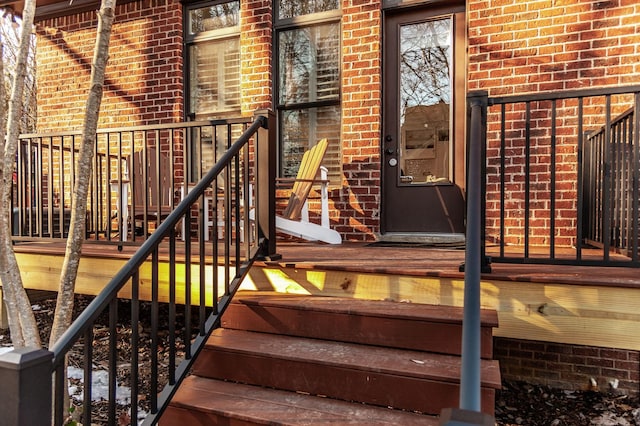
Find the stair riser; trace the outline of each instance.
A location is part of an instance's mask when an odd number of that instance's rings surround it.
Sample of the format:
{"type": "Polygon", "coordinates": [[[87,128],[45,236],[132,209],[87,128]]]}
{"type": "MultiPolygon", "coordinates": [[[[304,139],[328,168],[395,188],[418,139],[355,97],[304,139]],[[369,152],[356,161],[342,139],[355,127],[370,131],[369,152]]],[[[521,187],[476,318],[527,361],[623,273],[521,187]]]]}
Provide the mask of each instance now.
{"type": "MultiPolygon", "coordinates": [[[[456,355],[461,354],[462,323],[429,322],[423,319],[390,318],[304,310],[267,306],[250,306],[242,304],[232,304],[225,313],[222,320],[223,327],[228,328],[294,336],[390,347],[456,355]]],[[[481,356],[486,359],[492,359],[492,329],[488,327],[481,327],[481,356]]]]}
{"type": "MultiPolygon", "coordinates": [[[[443,408],[458,406],[459,388],[458,383],[442,382],[428,379],[395,375],[390,373],[353,369],[296,360],[289,360],[244,353],[229,352],[223,349],[212,350],[208,348],[200,354],[194,367],[193,373],[199,376],[227,380],[280,389],[327,396],[333,398],[361,402],[385,407],[390,406],[395,408],[438,415],[443,408]]],[[[481,389],[483,411],[490,414],[494,413],[495,390],[488,388],[481,389]]]]}

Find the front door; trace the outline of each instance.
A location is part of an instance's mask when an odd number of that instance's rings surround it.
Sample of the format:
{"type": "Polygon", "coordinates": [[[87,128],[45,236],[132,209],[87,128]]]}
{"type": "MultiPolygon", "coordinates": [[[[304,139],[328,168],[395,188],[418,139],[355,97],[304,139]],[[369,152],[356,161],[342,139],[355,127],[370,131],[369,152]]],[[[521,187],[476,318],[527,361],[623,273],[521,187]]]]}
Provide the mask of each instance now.
{"type": "Polygon", "coordinates": [[[385,12],[384,35],[382,173],[382,201],[381,234],[464,234],[464,208],[463,188],[464,184],[465,50],[464,5],[455,9],[413,8],[385,12]]]}

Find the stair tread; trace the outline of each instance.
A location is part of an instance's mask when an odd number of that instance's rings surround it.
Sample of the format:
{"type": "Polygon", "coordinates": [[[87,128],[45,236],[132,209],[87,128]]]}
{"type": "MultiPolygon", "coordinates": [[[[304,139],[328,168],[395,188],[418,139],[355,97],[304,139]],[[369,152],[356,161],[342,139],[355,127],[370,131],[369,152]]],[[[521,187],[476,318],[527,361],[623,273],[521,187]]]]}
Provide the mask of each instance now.
{"type": "MultiPolygon", "coordinates": [[[[411,319],[418,320],[422,319],[434,322],[451,323],[458,323],[462,321],[463,315],[463,309],[458,307],[402,302],[332,297],[293,295],[289,295],[278,293],[261,292],[257,294],[248,291],[238,293],[233,303],[241,303],[249,305],[268,307],[285,307],[307,311],[313,311],[343,313],[355,315],[385,317],[397,319],[411,319]]],[[[481,309],[481,325],[487,327],[498,327],[498,318],[495,310],[481,309]]]]}
{"type": "MultiPolygon", "coordinates": [[[[322,365],[424,379],[458,383],[460,375],[460,357],[457,356],[375,346],[321,340],[228,329],[216,329],[207,341],[207,348],[219,351],[252,354],[262,357],[297,361],[312,362],[322,365]]],[[[481,360],[481,378],[482,386],[496,389],[500,388],[500,374],[497,360],[481,360]]]]}
{"type": "Polygon", "coordinates": [[[332,424],[395,425],[437,425],[438,421],[435,417],[371,406],[358,403],[352,403],[297,393],[198,377],[190,376],[185,379],[172,400],[171,406],[191,411],[195,409],[242,420],[275,425],[332,424]]]}

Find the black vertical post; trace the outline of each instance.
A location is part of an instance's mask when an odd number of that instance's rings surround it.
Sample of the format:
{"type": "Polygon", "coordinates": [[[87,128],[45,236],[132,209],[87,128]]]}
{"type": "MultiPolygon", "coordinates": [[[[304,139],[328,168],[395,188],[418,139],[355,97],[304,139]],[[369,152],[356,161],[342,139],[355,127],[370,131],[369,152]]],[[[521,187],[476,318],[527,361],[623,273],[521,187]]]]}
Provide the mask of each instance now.
{"type": "Polygon", "coordinates": [[[468,139],[467,193],[467,219],[466,236],[464,301],[460,390],[460,400],[459,409],[443,409],[440,421],[442,425],[452,426],[475,425],[493,425],[493,418],[481,412],[481,342],[480,285],[483,256],[482,232],[483,226],[482,208],[484,195],[483,188],[483,151],[486,135],[486,112],[488,104],[487,92],[474,92],[467,95],[470,112],[468,139]]]}
{"type": "Polygon", "coordinates": [[[42,349],[20,348],[0,356],[0,405],[0,426],[26,425],[35,426],[51,426],[52,400],[52,365],[53,353],[42,349]]]}
{"type": "Polygon", "coordinates": [[[279,257],[276,253],[276,238],[275,215],[276,204],[275,199],[276,161],[277,146],[276,141],[276,120],[274,112],[270,110],[257,110],[254,114],[256,118],[260,116],[265,117],[268,122],[259,129],[255,151],[257,169],[256,174],[256,222],[258,230],[258,237],[266,240],[261,253],[261,257],[273,259],[279,257]]]}
{"type": "Polygon", "coordinates": [[[462,359],[460,401],[460,408],[475,411],[480,411],[481,404],[480,395],[480,286],[482,255],[481,235],[482,201],[482,144],[483,134],[482,117],[486,116],[487,100],[487,93],[471,93],[468,98],[471,115],[469,126],[469,132],[467,192],[467,218],[465,264],[464,311],[462,346],[462,359]]]}

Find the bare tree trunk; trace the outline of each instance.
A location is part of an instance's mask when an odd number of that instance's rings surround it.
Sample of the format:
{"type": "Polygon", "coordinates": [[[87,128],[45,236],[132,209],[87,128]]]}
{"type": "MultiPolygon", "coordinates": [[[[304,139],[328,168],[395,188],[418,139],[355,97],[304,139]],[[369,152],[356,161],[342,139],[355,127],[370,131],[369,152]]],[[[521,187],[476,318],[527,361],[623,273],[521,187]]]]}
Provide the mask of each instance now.
{"type": "MultiPolygon", "coordinates": [[[[2,283],[4,300],[7,308],[12,340],[15,347],[40,347],[41,343],[35,318],[23,284],[11,240],[10,217],[12,213],[10,200],[13,182],[13,174],[20,130],[20,125],[23,112],[23,96],[30,42],[36,3],[36,0],[26,0],[23,12],[23,24],[15,73],[13,77],[11,95],[6,118],[3,110],[0,118],[3,131],[1,138],[0,158],[2,162],[0,174],[0,279],[2,283]]],[[[3,95],[0,99],[4,99],[4,80],[1,89],[3,95]]]]}
{"type": "Polygon", "coordinates": [[[95,151],[97,126],[103,90],[104,79],[116,0],[102,0],[101,7],[98,13],[98,26],[93,60],[89,95],[87,101],[83,125],[83,133],[78,166],[78,175],[75,180],[69,235],[67,241],[65,257],[62,268],[54,320],[49,342],[49,348],[58,340],[71,323],[74,299],[75,285],[81,254],[82,244],[85,238],[86,218],[86,210],[90,179],[95,151]]]}

